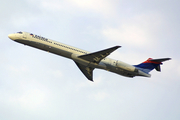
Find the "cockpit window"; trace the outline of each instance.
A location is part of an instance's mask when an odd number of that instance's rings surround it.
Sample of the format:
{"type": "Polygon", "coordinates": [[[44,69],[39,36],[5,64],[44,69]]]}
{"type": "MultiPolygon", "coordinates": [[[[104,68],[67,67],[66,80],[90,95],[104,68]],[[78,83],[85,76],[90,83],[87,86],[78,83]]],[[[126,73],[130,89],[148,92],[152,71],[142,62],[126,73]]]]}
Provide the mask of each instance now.
{"type": "Polygon", "coordinates": [[[22,34],[22,32],[18,32],[16,33],[22,34]]]}

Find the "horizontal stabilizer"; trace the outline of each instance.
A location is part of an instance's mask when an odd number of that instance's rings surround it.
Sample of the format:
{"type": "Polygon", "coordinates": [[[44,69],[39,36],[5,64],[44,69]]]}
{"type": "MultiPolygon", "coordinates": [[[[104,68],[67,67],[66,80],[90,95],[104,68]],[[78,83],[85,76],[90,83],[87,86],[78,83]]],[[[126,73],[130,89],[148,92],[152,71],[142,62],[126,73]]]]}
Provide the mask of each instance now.
{"type": "Polygon", "coordinates": [[[80,58],[88,61],[93,62],[98,64],[99,62],[110,54],[114,51],[120,47],[122,46],[116,46],[114,47],[100,51],[92,53],[90,53],[85,55],[77,56],[80,58]]]}
{"type": "Polygon", "coordinates": [[[171,60],[171,58],[164,58],[160,59],[151,59],[148,61],[159,62],[163,62],[169,60],[171,60]]]}
{"type": "MultiPolygon", "coordinates": [[[[161,59],[151,59],[148,61],[156,62],[162,64],[162,62],[169,60],[171,60],[171,58],[163,58],[161,59]]],[[[161,72],[161,68],[159,64],[157,67],[155,67],[156,70],[160,72],[161,72]]]]}

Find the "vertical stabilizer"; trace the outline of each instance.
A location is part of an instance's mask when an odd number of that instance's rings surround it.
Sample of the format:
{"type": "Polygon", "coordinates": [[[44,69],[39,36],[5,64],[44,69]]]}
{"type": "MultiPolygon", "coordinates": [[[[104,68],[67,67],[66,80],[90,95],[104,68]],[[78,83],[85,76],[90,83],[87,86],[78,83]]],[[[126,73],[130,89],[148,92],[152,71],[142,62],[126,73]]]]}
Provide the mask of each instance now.
{"type": "Polygon", "coordinates": [[[155,59],[149,58],[149,59],[142,63],[138,65],[134,65],[136,68],[146,73],[148,73],[154,69],[158,70],[156,71],[161,71],[160,65],[164,64],[162,62],[172,59],[170,58],[155,59]]]}

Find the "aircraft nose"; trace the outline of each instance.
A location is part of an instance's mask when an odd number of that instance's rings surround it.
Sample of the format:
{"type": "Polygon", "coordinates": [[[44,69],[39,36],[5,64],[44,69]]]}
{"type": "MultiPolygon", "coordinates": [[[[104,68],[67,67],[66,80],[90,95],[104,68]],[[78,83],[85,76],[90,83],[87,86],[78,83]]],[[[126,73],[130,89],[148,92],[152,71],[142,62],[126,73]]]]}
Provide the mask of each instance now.
{"type": "Polygon", "coordinates": [[[8,37],[13,40],[15,40],[15,35],[13,34],[9,34],[8,37]]]}

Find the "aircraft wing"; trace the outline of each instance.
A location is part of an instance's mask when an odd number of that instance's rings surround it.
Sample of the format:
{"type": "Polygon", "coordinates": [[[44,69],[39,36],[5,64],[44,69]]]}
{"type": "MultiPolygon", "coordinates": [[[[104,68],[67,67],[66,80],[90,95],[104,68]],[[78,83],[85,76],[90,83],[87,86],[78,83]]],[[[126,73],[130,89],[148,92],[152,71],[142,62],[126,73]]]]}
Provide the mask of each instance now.
{"type": "Polygon", "coordinates": [[[90,53],[85,55],[77,56],[80,58],[88,61],[93,62],[98,64],[99,62],[110,54],[114,51],[120,47],[122,46],[116,46],[111,48],[110,48],[100,51],[92,53],[90,53]]]}
{"type": "MultiPolygon", "coordinates": [[[[97,63],[97,64],[103,59],[109,55],[111,53],[120,47],[122,46],[116,46],[111,48],[110,48],[100,51],[92,53],[90,53],[85,55],[77,56],[80,58],[86,60],[90,62],[97,63]]],[[[96,69],[88,66],[85,66],[79,63],[75,62],[84,75],[91,81],[93,81],[93,70],[96,69]]]]}
{"type": "Polygon", "coordinates": [[[85,66],[76,62],[75,61],[76,64],[82,72],[88,79],[88,80],[93,81],[93,72],[94,68],[85,66]]]}

